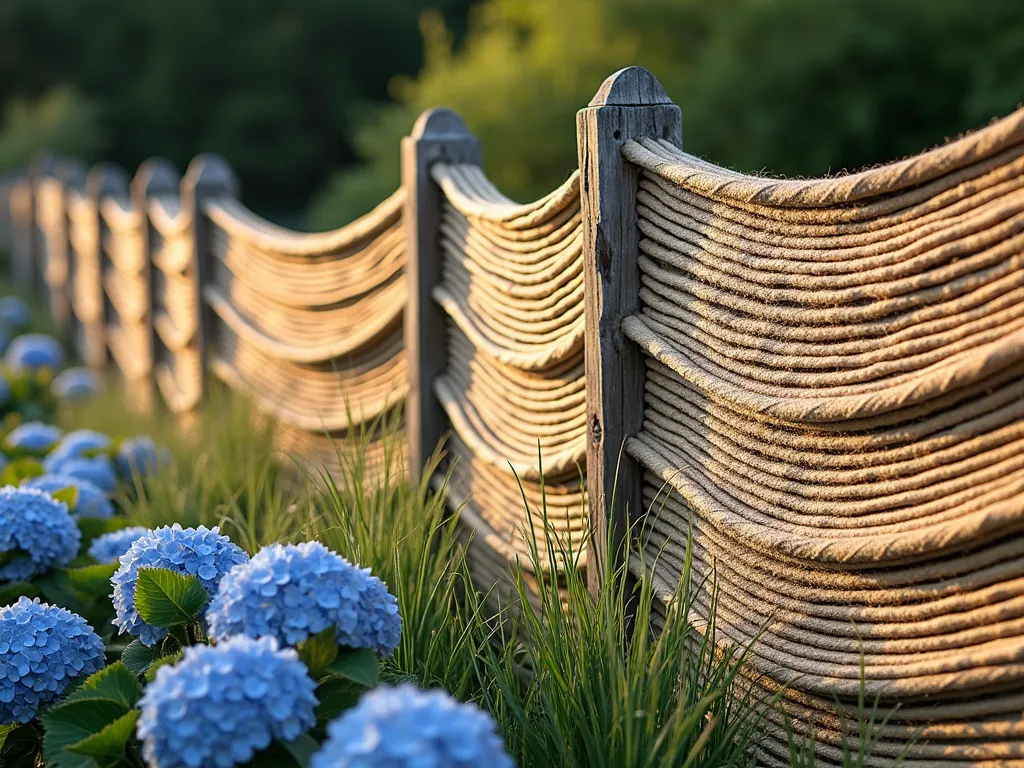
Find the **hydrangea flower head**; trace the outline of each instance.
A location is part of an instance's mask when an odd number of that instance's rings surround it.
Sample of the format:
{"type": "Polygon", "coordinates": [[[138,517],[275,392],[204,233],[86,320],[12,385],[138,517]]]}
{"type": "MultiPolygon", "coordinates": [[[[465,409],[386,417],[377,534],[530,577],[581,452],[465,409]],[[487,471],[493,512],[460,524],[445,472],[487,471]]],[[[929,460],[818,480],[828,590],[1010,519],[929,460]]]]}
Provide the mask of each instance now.
{"type": "Polygon", "coordinates": [[[94,430],[86,429],[79,429],[67,433],[53,450],[50,457],[59,460],[84,457],[86,452],[107,449],[111,447],[113,442],[109,436],[94,430]]]}
{"type": "Polygon", "coordinates": [[[267,748],[273,740],[291,741],[315,725],[316,685],[293,649],[279,650],[274,638],[255,639],[235,637],[214,647],[202,645],[186,648],[182,660],[173,666],[162,666],[140,700],[141,715],[137,725],[137,733],[143,743],[143,755],[147,763],[162,768],[196,768],[201,765],[225,768],[249,762],[256,752],[267,748]]]}
{"type": "Polygon", "coordinates": [[[115,461],[118,473],[122,478],[131,479],[136,472],[140,477],[146,477],[156,472],[160,469],[170,464],[171,458],[169,451],[165,448],[157,445],[150,436],[138,436],[121,442],[115,461]]]}
{"type": "Polygon", "coordinates": [[[139,526],[133,526],[100,535],[90,543],[88,554],[100,563],[113,563],[118,561],[128,550],[134,542],[149,532],[149,529],[139,526]]]}
{"type": "Polygon", "coordinates": [[[91,369],[83,367],[76,367],[66,369],[56,376],[51,384],[51,390],[55,396],[61,400],[69,402],[79,402],[90,399],[98,393],[100,386],[98,377],[91,369]]]}
{"type": "Polygon", "coordinates": [[[106,494],[91,482],[70,475],[45,474],[28,479],[23,483],[23,487],[35,488],[51,494],[69,487],[77,488],[78,496],[77,500],[70,512],[76,519],[86,517],[105,519],[114,516],[114,508],[106,494]]]}
{"type": "Polygon", "coordinates": [[[43,461],[43,466],[47,473],[65,476],[87,481],[107,495],[113,494],[117,487],[118,480],[111,460],[106,456],[60,458],[52,454],[43,461]]]}
{"type": "Polygon", "coordinates": [[[364,695],[358,704],[328,726],[328,738],[310,762],[310,768],[367,768],[371,766],[386,766],[390,768],[417,768],[421,766],[443,766],[447,768],[474,768],[481,765],[490,768],[514,768],[514,763],[507,753],[490,716],[472,704],[460,704],[443,691],[424,692],[409,684],[396,687],[382,686],[364,695]]]}
{"type": "Polygon", "coordinates": [[[93,674],[104,666],[104,643],[83,618],[63,608],[49,605],[22,596],[17,603],[0,609],[0,693],[0,724],[27,723],[35,717],[40,708],[57,700],[73,680],[93,674]]]}
{"type": "Polygon", "coordinates": [[[339,644],[354,648],[370,648],[389,656],[400,641],[402,623],[395,597],[389,593],[386,586],[367,569],[358,568],[316,541],[296,545],[273,545],[264,548],[247,563],[234,568],[224,577],[207,613],[211,637],[220,638],[241,634],[253,637],[274,636],[283,644],[293,646],[331,626],[335,626],[339,644]]]}
{"type": "Polygon", "coordinates": [[[52,337],[42,334],[35,333],[18,336],[12,341],[7,349],[5,359],[6,365],[14,371],[45,369],[58,370],[63,366],[64,356],[60,343],[52,337]]]}
{"type": "Polygon", "coordinates": [[[67,566],[77,554],[81,539],[80,531],[64,503],[55,500],[45,492],[36,489],[8,486],[0,489],[0,552],[15,553],[14,558],[0,568],[0,581],[23,581],[54,567],[67,566]]]}
{"type": "Polygon", "coordinates": [[[167,629],[153,627],[145,623],[138,614],[134,601],[139,568],[162,568],[182,574],[197,576],[209,595],[215,593],[222,577],[233,567],[248,560],[247,554],[225,536],[220,535],[217,527],[210,529],[203,527],[183,529],[179,524],[147,532],[132,543],[120,560],[121,564],[111,580],[114,586],[113,600],[116,616],[113,621],[122,634],[127,632],[148,646],[153,646],[167,635],[167,629]]]}
{"type": "Polygon", "coordinates": [[[31,421],[20,424],[4,437],[4,446],[9,449],[19,449],[42,453],[48,451],[62,438],[63,432],[56,426],[37,421],[31,421]]]}
{"type": "Polygon", "coordinates": [[[0,321],[5,327],[14,331],[19,331],[31,326],[31,312],[27,303],[18,296],[10,295],[0,298],[0,321]]]}

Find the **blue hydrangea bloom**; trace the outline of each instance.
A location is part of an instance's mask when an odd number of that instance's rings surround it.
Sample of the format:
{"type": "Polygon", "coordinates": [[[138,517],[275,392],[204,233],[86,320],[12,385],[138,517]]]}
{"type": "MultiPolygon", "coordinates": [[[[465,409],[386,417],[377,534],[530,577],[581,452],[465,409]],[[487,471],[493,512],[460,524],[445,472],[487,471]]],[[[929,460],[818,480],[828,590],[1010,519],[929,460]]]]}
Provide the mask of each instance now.
{"type": "Polygon", "coordinates": [[[53,450],[50,456],[55,460],[60,460],[83,457],[86,452],[109,449],[113,443],[112,439],[107,435],[94,430],[86,429],[79,429],[67,433],[53,450]]]}
{"type": "Polygon", "coordinates": [[[36,370],[46,368],[54,370],[59,370],[63,366],[64,356],[60,343],[55,339],[44,334],[26,334],[17,337],[11,342],[6,352],[5,361],[8,367],[16,371],[25,369],[36,370]]]}
{"type": "Polygon", "coordinates": [[[10,295],[0,298],[0,322],[7,328],[16,331],[23,330],[31,325],[31,312],[27,303],[18,296],[10,295]]]}
{"type": "Polygon", "coordinates": [[[0,581],[23,581],[54,567],[64,567],[76,557],[81,539],[81,534],[66,505],[40,490],[8,486],[0,489],[0,552],[17,552],[14,558],[0,568],[0,581]]]}
{"type": "Polygon", "coordinates": [[[139,617],[134,604],[135,589],[139,568],[160,568],[198,577],[208,594],[214,594],[222,577],[234,566],[248,560],[247,554],[226,537],[219,534],[218,528],[208,529],[203,527],[183,529],[179,524],[150,531],[135,541],[121,558],[121,566],[111,579],[114,586],[113,601],[116,613],[114,624],[119,627],[120,633],[127,633],[137,638],[146,646],[153,646],[166,636],[168,630],[150,626],[139,617]]]}
{"type": "Polygon", "coordinates": [[[507,753],[490,716],[472,704],[460,704],[442,690],[424,692],[409,684],[396,687],[382,686],[364,695],[358,704],[328,726],[328,738],[310,762],[310,768],[418,768],[425,766],[452,768],[514,768],[514,763],[507,753]]]}
{"type": "Polygon", "coordinates": [[[115,461],[118,473],[122,478],[131,479],[135,473],[142,477],[146,477],[169,465],[171,460],[170,452],[165,448],[157,445],[151,437],[145,436],[138,436],[121,442],[115,461]]]}
{"type": "Polygon", "coordinates": [[[43,460],[43,466],[47,473],[71,477],[87,481],[106,494],[113,494],[118,484],[118,479],[112,462],[107,456],[59,458],[52,454],[43,460]]]}
{"type": "Polygon", "coordinates": [[[37,421],[31,421],[19,425],[6,435],[4,439],[4,445],[9,449],[21,449],[41,453],[48,451],[62,438],[63,431],[56,426],[37,421]]]}
{"type": "Polygon", "coordinates": [[[78,402],[91,399],[98,393],[100,385],[98,377],[91,369],[82,367],[67,368],[56,376],[51,385],[51,391],[59,399],[69,402],[78,402]]]}
{"type": "Polygon", "coordinates": [[[293,649],[279,650],[274,638],[255,639],[235,637],[214,647],[202,645],[186,648],[182,660],[173,666],[162,666],[140,700],[141,715],[137,724],[137,733],[143,743],[143,755],[147,764],[164,768],[230,767],[249,762],[255,753],[266,748],[275,740],[289,741],[298,737],[315,724],[316,685],[293,649]]]}
{"type": "Polygon", "coordinates": [[[0,609],[0,720],[0,724],[27,723],[35,717],[40,708],[57,700],[73,680],[93,674],[104,666],[104,643],[89,624],[81,617],[61,607],[47,605],[23,596],[16,603],[0,609]]]}
{"type": "Polygon", "coordinates": [[[134,542],[149,532],[146,528],[139,526],[133,526],[100,535],[90,543],[88,554],[100,563],[110,563],[117,562],[128,550],[134,542]]]}
{"type": "Polygon", "coordinates": [[[114,516],[114,508],[106,494],[91,482],[73,476],[65,475],[47,474],[24,480],[23,487],[36,488],[51,494],[69,487],[75,487],[78,492],[77,502],[71,510],[73,517],[78,518],[88,517],[106,519],[114,516]]]}
{"type": "Polygon", "coordinates": [[[264,548],[247,563],[233,568],[222,580],[206,616],[212,637],[219,638],[242,634],[252,637],[273,636],[286,645],[294,645],[331,626],[335,626],[339,644],[355,648],[371,648],[386,656],[392,654],[400,639],[402,624],[395,597],[389,593],[386,586],[367,569],[358,568],[316,541],[295,545],[273,545],[264,548]]]}

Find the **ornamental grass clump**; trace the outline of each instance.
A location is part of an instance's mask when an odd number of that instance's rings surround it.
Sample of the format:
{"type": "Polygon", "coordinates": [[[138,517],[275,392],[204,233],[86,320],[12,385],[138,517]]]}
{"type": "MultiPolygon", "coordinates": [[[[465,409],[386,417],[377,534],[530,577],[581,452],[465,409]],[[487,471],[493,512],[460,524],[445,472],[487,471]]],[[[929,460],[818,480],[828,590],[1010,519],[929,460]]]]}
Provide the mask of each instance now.
{"type": "Polygon", "coordinates": [[[424,692],[409,683],[395,687],[383,686],[364,695],[358,704],[328,726],[328,738],[310,763],[310,768],[368,768],[375,766],[394,768],[418,768],[422,766],[443,766],[447,768],[474,768],[481,765],[490,768],[513,768],[514,764],[506,752],[491,717],[473,704],[460,704],[442,690],[424,692]]]}
{"type": "Polygon", "coordinates": [[[166,628],[150,626],[140,617],[135,604],[136,585],[140,569],[165,569],[178,574],[197,577],[208,596],[215,593],[222,577],[233,567],[248,560],[248,555],[225,536],[221,535],[217,527],[208,530],[205,526],[184,529],[178,524],[150,531],[136,540],[121,558],[121,565],[110,580],[114,586],[113,602],[116,613],[114,621],[120,632],[136,637],[146,646],[152,646],[161,641],[168,633],[166,628]]]}
{"type": "Polygon", "coordinates": [[[41,708],[56,701],[74,680],[93,674],[104,666],[104,643],[83,618],[63,608],[49,605],[22,596],[17,603],[0,609],[0,724],[29,723],[41,708]]]}
{"type": "Polygon", "coordinates": [[[149,533],[149,529],[139,526],[133,526],[100,535],[91,542],[87,553],[98,562],[106,564],[117,562],[126,553],[133,543],[143,536],[149,533]]]}
{"type": "Polygon", "coordinates": [[[17,372],[27,370],[36,371],[44,369],[55,371],[62,369],[64,358],[63,350],[59,342],[51,336],[37,333],[32,333],[19,336],[12,340],[6,351],[5,362],[8,368],[17,372]]]}
{"type": "Polygon", "coordinates": [[[70,510],[72,516],[78,519],[87,517],[101,519],[108,519],[114,516],[114,508],[106,493],[95,485],[87,480],[63,474],[45,474],[30,478],[23,482],[23,487],[34,488],[52,494],[67,488],[74,488],[77,492],[77,498],[70,510]]]}
{"type": "Polygon", "coordinates": [[[66,505],[41,490],[8,486],[0,489],[0,574],[0,582],[25,581],[52,568],[67,566],[77,555],[81,539],[80,532],[66,505]]]}
{"type": "Polygon", "coordinates": [[[302,735],[315,724],[316,685],[293,649],[280,649],[274,638],[252,639],[239,635],[215,646],[194,646],[185,649],[183,659],[173,666],[161,666],[141,699],[137,731],[146,763],[161,768],[196,768],[201,765],[225,768],[245,763],[276,740],[291,741],[302,735]]]}
{"type": "Polygon", "coordinates": [[[372,649],[383,656],[391,656],[400,641],[402,628],[397,601],[381,580],[372,575],[369,569],[358,568],[316,541],[295,545],[272,545],[264,548],[247,563],[234,567],[223,579],[206,615],[211,636],[218,639],[240,634],[252,637],[273,636],[285,645],[294,646],[332,626],[336,629],[337,644],[347,647],[372,649]]]}

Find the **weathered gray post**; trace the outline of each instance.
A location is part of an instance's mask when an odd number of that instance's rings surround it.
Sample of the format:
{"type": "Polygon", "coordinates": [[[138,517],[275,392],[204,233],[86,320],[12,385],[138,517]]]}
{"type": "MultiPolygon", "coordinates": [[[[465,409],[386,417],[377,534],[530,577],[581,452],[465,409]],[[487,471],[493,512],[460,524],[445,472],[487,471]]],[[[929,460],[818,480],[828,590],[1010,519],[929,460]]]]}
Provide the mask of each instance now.
{"type": "Polygon", "coordinates": [[[213,256],[210,223],[204,213],[205,202],[212,199],[228,197],[237,198],[239,194],[239,183],[236,175],[229,165],[221,156],[214,154],[204,154],[196,157],[190,162],[180,188],[182,208],[189,217],[189,224],[192,233],[193,263],[192,274],[195,290],[198,329],[196,340],[200,357],[200,375],[199,390],[204,398],[207,393],[208,359],[212,328],[212,311],[203,296],[203,288],[212,281],[213,256]]]}
{"type": "Polygon", "coordinates": [[[122,167],[109,163],[94,165],[86,178],[85,195],[89,208],[88,231],[75,255],[76,259],[74,274],[75,283],[72,287],[74,307],[81,331],[77,352],[86,365],[98,370],[104,369],[108,361],[106,328],[107,314],[107,300],[103,284],[104,260],[103,234],[105,229],[101,209],[101,202],[104,197],[127,194],[128,178],[122,167]]]}
{"type": "Polygon", "coordinates": [[[433,391],[434,380],[445,370],[447,342],[445,314],[432,298],[432,290],[441,278],[442,256],[439,237],[443,197],[442,191],[430,176],[430,166],[435,162],[480,164],[481,158],[480,143],[457,114],[445,108],[425,111],[417,120],[410,136],[403,139],[401,148],[402,182],[406,197],[404,214],[407,242],[405,271],[409,297],[405,309],[405,342],[408,376],[408,392],[405,411],[406,427],[409,450],[409,468],[414,479],[418,479],[424,466],[437,447],[447,428],[447,418],[433,391]]]}
{"type": "Polygon", "coordinates": [[[643,418],[644,362],[640,351],[625,338],[621,330],[622,320],[639,309],[638,231],[636,210],[639,170],[623,159],[620,147],[629,140],[644,137],[663,138],[681,147],[681,111],[667,96],[657,79],[643,67],[628,67],[607,78],[588,106],[576,115],[583,229],[585,308],[585,358],[588,438],[587,461],[587,494],[591,512],[592,541],[589,579],[592,592],[599,586],[607,545],[616,554],[622,553],[622,539],[630,522],[642,512],[642,469],[622,450],[626,439],[640,430],[643,418]]]}
{"type": "Polygon", "coordinates": [[[140,165],[131,184],[132,206],[142,214],[142,249],[145,256],[141,276],[144,282],[147,299],[147,315],[145,321],[148,327],[145,367],[145,372],[150,397],[155,391],[154,369],[156,361],[157,340],[154,322],[155,306],[153,267],[153,230],[149,212],[151,198],[162,195],[179,195],[180,175],[168,161],[161,158],[150,158],[140,165]]]}

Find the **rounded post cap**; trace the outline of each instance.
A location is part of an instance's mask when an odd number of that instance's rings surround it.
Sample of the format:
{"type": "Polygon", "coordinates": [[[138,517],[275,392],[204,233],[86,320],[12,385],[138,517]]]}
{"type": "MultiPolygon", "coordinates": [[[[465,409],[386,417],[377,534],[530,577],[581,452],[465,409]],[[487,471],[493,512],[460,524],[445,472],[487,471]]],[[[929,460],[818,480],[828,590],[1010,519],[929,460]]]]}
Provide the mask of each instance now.
{"type": "Polygon", "coordinates": [[[669,105],[673,104],[656,77],[645,68],[637,66],[631,66],[619,70],[608,77],[602,84],[588,106],[592,107],[609,106],[640,106],[669,105]]]}
{"type": "Polygon", "coordinates": [[[183,180],[183,186],[191,189],[204,188],[216,190],[218,194],[223,194],[237,197],[239,186],[238,178],[231,167],[223,157],[214,153],[206,153],[197,156],[190,162],[183,180]]]}
{"type": "Polygon", "coordinates": [[[472,135],[461,116],[453,110],[446,108],[434,108],[426,110],[419,115],[410,134],[410,138],[462,138],[472,135]]]}
{"type": "Polygon", "coordinates": [[[85,190],[87,197],[98,198],[109,196],[121,196],[127,194],[129,186],[129,178],[127,172],[120,166],[115,163],[104,162],[93,166],[86,177],[85,190]]]}
{"type": "Polygon", "coordinates": [[[144,196],[174,194],[178,192],[180,176],[176,168],[166,159],[159,157],[153,157],[147,159],[140,165],[132,182],[133,191],[144,196]]]}

